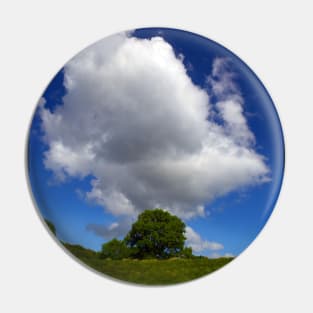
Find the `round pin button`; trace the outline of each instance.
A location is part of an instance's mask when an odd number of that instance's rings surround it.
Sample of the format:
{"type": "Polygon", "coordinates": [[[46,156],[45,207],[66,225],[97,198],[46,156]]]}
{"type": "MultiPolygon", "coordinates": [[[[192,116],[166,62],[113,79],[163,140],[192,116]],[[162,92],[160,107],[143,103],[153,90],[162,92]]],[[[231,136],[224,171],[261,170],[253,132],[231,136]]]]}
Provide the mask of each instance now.
{"type": "Polygon", "coordinates": [[[284,142],[280,121],[273,102],[260,80],[244,62],[229,50],[215,42],[196,34],[181,30],[165,28],[143,28],[116,34],[99,41],[83,50],[66,63],[54,77],[40,98],[30,127],[28,141],[28,176],[34,200],[42,219],[57,241],[77,259],[100,274],[126,282],[147,285],[166,285],[186,282],[211,273],[229,263],[248,247],[264,226],[274,208],[281,186],[284,169],[284,142]]]}

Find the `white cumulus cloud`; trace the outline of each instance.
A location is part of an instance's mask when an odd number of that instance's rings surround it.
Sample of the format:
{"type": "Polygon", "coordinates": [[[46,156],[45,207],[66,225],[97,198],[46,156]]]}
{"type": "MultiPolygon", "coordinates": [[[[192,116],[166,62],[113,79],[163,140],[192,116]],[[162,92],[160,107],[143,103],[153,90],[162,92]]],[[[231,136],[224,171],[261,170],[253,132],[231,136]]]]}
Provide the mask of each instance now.
{"type": "MultiPolygon", "coordinates": [[[[216,104],[210,104],[210,96],[207,91],[196,86],[190,79],[182,62],[183,58],[175,56],[172,46],[159,37],[144,39],[129,37],[125,33],[107,38],[91,46],[73,58],[64,68],[64,77],[66,92],[63,98],[63,104],[51,112],[41,104],[40,113],[48,149],[43,157],[46,168],[52,170],[60,181],[64,181],[68,177],[81,178],[92,174],[91,190],[84,196],[101,205],[109,212],[116,216],[133,216],[147,208],[162,207],[185,219],[195,216],[203,216],[205,205],[216,198],[243,187],[259,184],[269,180],[269,170],[264,161],[263,157],[254,150],[254,137],[248,126],[244,113],[244,100],[234,82],[234,78],[223,58],[214,60],[212,75],[208,79],[212,92],[218,100],[216,104]],[[213,114],[218,114],[223,123],[214,122],[213,114]]],[[[208,242],[203,244],[214,249],[213,243],[208,242]]]]}
{"type": "Polygon", "coordinates": [[[186,246],[191,247],[193,251],[197,253],[201,252],[205,250],[210,250],[212,251],[221,250],[224,248],[222,244],[217,242],[207,241],[209,240],[203,240],[200,235],[196,232],[189,226],[187,226],[185,235],[186,237],[186,246]]]}

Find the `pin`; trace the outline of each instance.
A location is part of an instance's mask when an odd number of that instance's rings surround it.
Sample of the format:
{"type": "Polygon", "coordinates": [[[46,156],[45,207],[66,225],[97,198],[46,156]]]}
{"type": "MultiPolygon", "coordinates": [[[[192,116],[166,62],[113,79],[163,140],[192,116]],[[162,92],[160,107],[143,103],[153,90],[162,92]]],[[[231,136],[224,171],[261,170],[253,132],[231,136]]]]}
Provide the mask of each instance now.
{"type": "Polygon", "coordinates": [[[50,232],[61,246],[83,264],[107,278],[144,285],[168,285],[186,282],[209,274],[224,266],[240,255],[261,231],[273,211],[281,186],[284,170],[284,139],[278,115],[270,96],[257,76],[240,58],[218,43],[196,34],[181,30],[165,28],[143,28],[116,34],[99,41],[83,50],[66,63],[51,81],[38,102],[29,131],[28,146],[28,174],[34,201],[38,211],[50,232]]]}

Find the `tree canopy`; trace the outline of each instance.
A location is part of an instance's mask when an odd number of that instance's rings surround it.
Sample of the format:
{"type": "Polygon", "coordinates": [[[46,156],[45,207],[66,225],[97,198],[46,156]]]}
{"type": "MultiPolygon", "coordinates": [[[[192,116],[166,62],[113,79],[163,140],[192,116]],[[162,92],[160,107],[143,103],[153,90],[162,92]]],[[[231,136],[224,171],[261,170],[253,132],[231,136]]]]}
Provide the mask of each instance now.
{"type": "Polygon", "coordinates": [[[133,251],[133,256],[140,258],[168,258],[174,256],[180,256],[184,249],[185,235],[184,237],[185,229],[185,224],[176,216],[172,215],[168,212],[161,209],[155,209],[153,210],[146,210],[138,216],[138,220],[133,224],[131,230],[124,239],[126,243],[133,251]]]}

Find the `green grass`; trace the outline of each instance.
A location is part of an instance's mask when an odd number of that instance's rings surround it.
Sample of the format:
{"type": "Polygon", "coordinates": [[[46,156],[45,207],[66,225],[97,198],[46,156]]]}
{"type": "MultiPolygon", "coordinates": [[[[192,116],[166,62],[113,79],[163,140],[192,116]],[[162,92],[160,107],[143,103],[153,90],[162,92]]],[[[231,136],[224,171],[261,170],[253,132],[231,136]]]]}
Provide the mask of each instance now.
{"type": "Polygon", "coordinates": [[[230,262],[234,258],[227,258],[209,259],[205,257],[197,257],[189,259],[178,258],[174,258],[166,260],[149,259],[143,260],[126,259],[122,260],[118,260],[100,259],[97,253],[91,250],[86,249],[82,247],[68,244],[64,244],[68,250],[83,262],[92,268],[102,273],[123,281],[148,285],[166,285],[185,282],[198,278],[213,272],[230,262]]]}

